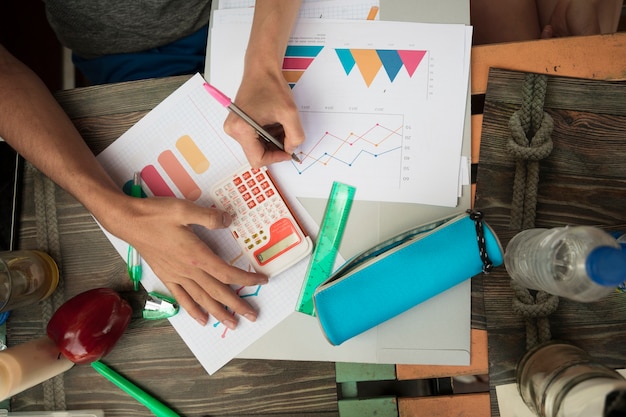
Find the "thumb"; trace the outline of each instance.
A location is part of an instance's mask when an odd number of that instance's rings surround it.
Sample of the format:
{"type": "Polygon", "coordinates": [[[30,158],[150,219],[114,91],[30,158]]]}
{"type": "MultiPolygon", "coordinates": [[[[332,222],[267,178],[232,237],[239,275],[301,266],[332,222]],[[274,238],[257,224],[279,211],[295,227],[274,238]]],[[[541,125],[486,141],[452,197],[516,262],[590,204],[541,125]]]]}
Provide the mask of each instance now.
{"type": "Polygon", "coordinates": [[[303,143],[305,139],[304,131],[299,117],[299,112],[289,114],[289,117],[285,118],[283,123],[285,135],[284,144],[285,152],[290,154],[295,151],[297,147],[303,143]]]}

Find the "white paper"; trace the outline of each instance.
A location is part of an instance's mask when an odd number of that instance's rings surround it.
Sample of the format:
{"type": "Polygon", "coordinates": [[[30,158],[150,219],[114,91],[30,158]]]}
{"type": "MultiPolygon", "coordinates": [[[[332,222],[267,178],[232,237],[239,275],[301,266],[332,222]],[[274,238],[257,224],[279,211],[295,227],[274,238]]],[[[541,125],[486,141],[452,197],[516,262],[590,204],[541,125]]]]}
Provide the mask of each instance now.
{"type": "MultiPolygon", "coordinates": [[[[286,57],[294,59],[298,71],[290,71],[285,63],[284,73],[297,74],[292,91],[300,113],[307,140],[296,152],[302,163],[286,162],[275,165],[274,170],[286,192],[300,197],[324,198],[335,179],[356,186],[358,200],[417,203],[453,207],[457,204],[469,65],[469,46],[472,32],[464,25],[451,25],[372,21],[338,21],[300,19],[293,31],[286,57]],[[304,60],[297,47],[308,48],[304,60]]],[[[244,56],[250,29],[250,24],[219,24],[215,21],[211,33],[210,82],[229,96],[234,97],[241,79],[244,56]]]]}
{"type": "MultiPolygon", "coordinates": [[[[222,127],[227,113],[203,88],[204,78],[197,74],[156,107],[99,155],[98,160],[113,179],[121,188],[133,178],[134,172],[141,171],[146,194],[155,195],[156,179],[161,179],[177,197],[193,196],[197,204],[208,207],[212,205],[208,191],[214,183],[241,167],[246,161],[239,144],[225,134],[222,127]],[[196,160],[185,158],[189,151],[181,151],[179,138],[189,137],[198,149],[192,152],[196,160]],[[179,171],[171,170],[177,160],[179,171]],[[204,163],[197,163],[198,158],[204,163]]],[[[212,374],[294,311],[308,264],[309,256],[295,266],[273,278],[265,286],[233,288],[260,312],[255,324],[241,318],[235,331],[228,330],[212,317],[206,326],[202,327],[183,310],[170,321],[209,374],[212,374]]],[[[224,260],[244,270],[252,270],[251,266],[241,255],[241,251],[227,229],[210,231],[196,227],[195,232],[224,260]]],[[[165,287],[150,268],[144,263],[142,283],[146,290],[168,293],[165,287]]],[[[316,225],[295,199],[290,202],[300,219],[305,221],[305,228],[316,230],[316,225]]],[[[128,244],[106,233],[119,253],[125,260],[128,244]]]]}

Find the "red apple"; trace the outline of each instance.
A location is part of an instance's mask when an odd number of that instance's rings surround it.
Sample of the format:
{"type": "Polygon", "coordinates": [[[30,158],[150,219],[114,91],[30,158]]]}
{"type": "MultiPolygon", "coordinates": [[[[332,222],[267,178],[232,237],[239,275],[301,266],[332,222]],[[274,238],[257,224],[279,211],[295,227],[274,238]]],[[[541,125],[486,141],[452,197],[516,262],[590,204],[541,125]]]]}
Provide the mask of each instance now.
{"type": "Polygon", "coordinates": [[[112,349],[125,330],[130,321],[132,310],[130,305],[115,291],[109,288],[96,288],[79,294],[68,300],[54,313],[47,326],[47,334],[54,342],[63,355],[73,362],[79,364],[90,363],[107,355],[112,349]]]}

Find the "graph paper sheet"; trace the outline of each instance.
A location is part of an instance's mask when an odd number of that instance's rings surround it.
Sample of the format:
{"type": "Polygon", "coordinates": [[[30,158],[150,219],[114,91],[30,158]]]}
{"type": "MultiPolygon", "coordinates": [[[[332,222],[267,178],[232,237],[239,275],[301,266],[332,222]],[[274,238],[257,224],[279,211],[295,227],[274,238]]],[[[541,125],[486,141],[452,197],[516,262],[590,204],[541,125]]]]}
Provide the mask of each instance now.
{"type": "MultiPolygon", "coordinates": [[[[99,155],[98,160],[121,188],[130,183],[135,171],[141,171],[145,192],[150,196],[170,196],[189,199],[202,206],[210,207],[212,203],[208,191],[214,183],[232,173],[247,161],[238,143],[224,133],[222,127],[227,112],[203,88],[204,78],[198,73],[156,107],[99,155]]],[[[270,280],[269,284],[261,286],[233,288],[260,312],[255,324],[241,318],[237,330],[231,331],[212,317],[205,327],[201,326],[183,310],[169,320],[209,374],[212,374],[294,311],[308,263],[308,257],[295,266],[270,280]]],[[[224,260],[244,270],[252,268],[241,255],[241,251],[227,229],[210,231],[196,227],[195,232],[224,260]]],[[[167,290],[146,263],[141,283],[148,290],[168,294],[167,290]]],[[[290,202],[309,231],[317,227],[295,199],[290,202]]],[[[126,243],[107,233],[118,252],[125,259],[128,247],[126,243]]]]}
{"type": "MultiPolygon", "coordinates": [[[[471,40],[471,28],[457,24],[429,24],[359,20],[345,21],[299,19],[292,34],[283,65],[283,74],[291,86],[307,138],[296,154],[302,162],[283,162],[272,167],[283,189],[300,197],[324,198],[335,179],[356,186],[358,200],[416,203],[453,207],[458,203],[461,153],[467,94],[471,40]]],[[[234,98],[241,78],[245,51],[251,24],[230,22],[222,25],[217,18],[211,30],[210,83],[234,98]]]]}

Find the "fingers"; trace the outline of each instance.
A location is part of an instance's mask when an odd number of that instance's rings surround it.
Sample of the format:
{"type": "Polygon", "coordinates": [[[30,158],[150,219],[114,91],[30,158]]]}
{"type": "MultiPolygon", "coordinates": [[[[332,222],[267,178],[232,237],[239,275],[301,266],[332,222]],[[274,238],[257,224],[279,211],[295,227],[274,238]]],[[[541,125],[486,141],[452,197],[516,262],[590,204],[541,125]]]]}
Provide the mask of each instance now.
{"type": "Polygon", "coordinates": [[[256,131],[240,118],[231,114],[226,120],[224,127],[225,132],[239,142],[250,164],[253,168],[257,168],[279,162],[290,160],[290,154],[277,148],[273,144],[269,144],[260,139],[256,131]]]}
{"type": "Polygon", "coordinates": [[[247,272],[227,264],[213,254],[205,262],[197,262],[204,257],[193,258],[190,262],[195,263],[197,267],[191,268],[180,267],[180,275],[169,275],[164,271],[156,269],[155,272],[168,288],[179,304],[199,323],[203,326],[208,323],[209,315],[211,315],[230,329],[234,329],[237,325],[239,315],[252,322],[256,321],[257,313],[254,308],[237,294],[229,285],[247,286],[262,285],[268,282],[267,277],[261,274],[247,272]],[[204,269],[210,269],[218,272],[214,275],[209,273],[204,269]],[[215,267],[216,261],[223,267],[215,267]]]}
{"type": "Polygon", "coordinates": [[[257,313],[250,305],[241,298],[229,287],[215,282],[212,291],[212,296],[205,292],[203,288],[199,284],[192,280],[188,280],[184,287],[180,284],[168,285],[168,288],[181,307],[185,309],[191,317],[195,319],[200,325],[205,326],[208,322],[210,315],[229,329],[233,330],[237,327],[238,319],[238,315],[243,316],[248,320],[252,322],[256,321],[257,313]],[[190,292],[194,294],[194,298],[191,297],[190,292]],[[224,300],[223,302],[217,301],[219,299],[224,300]]]}

